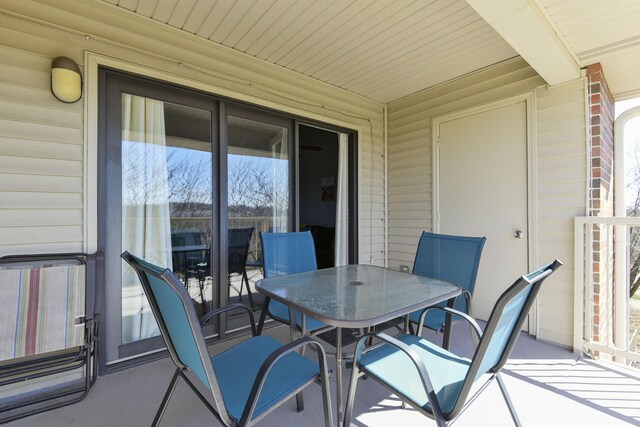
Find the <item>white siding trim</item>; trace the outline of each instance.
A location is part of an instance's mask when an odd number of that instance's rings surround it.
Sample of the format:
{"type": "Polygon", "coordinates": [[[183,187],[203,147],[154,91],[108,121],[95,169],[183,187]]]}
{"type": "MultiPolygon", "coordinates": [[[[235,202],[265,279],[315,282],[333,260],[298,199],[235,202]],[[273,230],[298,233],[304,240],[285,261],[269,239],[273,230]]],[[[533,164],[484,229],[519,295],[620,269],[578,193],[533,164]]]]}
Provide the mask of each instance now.
{"type": "Polygon", "coordinates": [[[84,245],[86,253],[96,253],[98,246],[98,208],[98,177],[97,168],[92,166],[98,165],[98,88],[97,75],[98,65],[97,58],[89,52],[85,50],[84,55],[85,70],[84,83],[85,111],[85,123],[84,130],[85,149],[84,188],[85,199],[84,214],[84,245]]]}

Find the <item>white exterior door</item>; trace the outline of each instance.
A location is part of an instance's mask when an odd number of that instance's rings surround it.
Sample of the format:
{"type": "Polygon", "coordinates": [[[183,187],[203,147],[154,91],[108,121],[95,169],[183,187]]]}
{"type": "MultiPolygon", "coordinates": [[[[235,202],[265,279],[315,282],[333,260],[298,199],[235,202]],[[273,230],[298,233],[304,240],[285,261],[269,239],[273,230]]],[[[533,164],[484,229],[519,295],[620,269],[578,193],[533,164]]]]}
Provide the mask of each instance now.
{"type": "Polygon", "coordinates": [[[436,178],[438,199],[436,205],[436,229],[439,233],[472,236],[486,236],[487,240],[482,255],[473,300],[474,317],[486,320],[499,296],[518,276],[527,272],[528,266],[527,125],[527,102],[515,102],[494,108],[446,117],[434,123],[436,131],[436,178]]]}

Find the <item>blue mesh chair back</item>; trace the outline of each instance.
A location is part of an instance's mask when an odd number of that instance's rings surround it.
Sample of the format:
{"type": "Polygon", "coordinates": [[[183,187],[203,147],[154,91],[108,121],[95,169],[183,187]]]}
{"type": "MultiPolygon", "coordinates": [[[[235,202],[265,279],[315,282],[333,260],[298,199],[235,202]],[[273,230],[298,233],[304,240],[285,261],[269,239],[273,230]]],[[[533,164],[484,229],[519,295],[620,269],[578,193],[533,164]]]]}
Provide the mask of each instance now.
{"type": "MultiPolygon", "coordinates": [[[[263,251],[264,277],[270,277],[312,271],[317,269],[317,264],[315,247],[312,235],[308,230],[303,232],[277,233],[261,233],[263,251]]],[[[268,307],[268,312],[271,317],[284,323],[289,323],[289,308],[280,302],[271,300],[268,307]]],[[[327,326],[327,325],[308,316],[303,333],[316,331],[327,326]]],[[[298,327],[302,328],[302,314],[296,311],[296,320],[298,327]]],[[[262,330],[265,312],[263,311],[258,330],[262,330]]]]}
{"type": "Polygon", "coordinates": [[[198,344],[198,338],[202,339],[200,331],[195,332],[194,327],[199,329],[195,309],[186,290],[175,276],[167,269],[162,269],[130,254],[125,259],[136,271],[149,301],[158,325],[163,332],[163,336],[172,357],[176,365],[188,368],[198,377],[206,387],[210,389],[210,380],[207,376],[206,371],[198,345],[205,345],[204,341],[198,344]],[[170,277],[175,277],[178,286],[168,286],[171,282],[170,277]],[[191,323],[195,320],[196,324],[191,323]]]}
{"type": "Polygon", "coordinates": [[[183,378],[202,402],[223,425],[238,427],[252,425],[276,407],[287,401],[305,387],[321,379],[326,427],[332,427],[328,372],[325,352],[320,344],[307,336],[284,346],[271,336],[255,336],[255,322],[251,309],[241,304],[236,304],[216,309],[206,314],[202,319],[198,319],[193,302],[188,292],[171,271],[146,262],[124,251],[121,257],[134,269],[138,275],[172,359],[177,368],[151,426],[156,427],[160,421],[179,378],[183,378]],[[212,357],[208,353],[201,325],[212,319],[229,311],[243,309],[249,315],[252,337],[212,357]],[[307,346],[313,346],[318,353],[319,364],[301,355],[299,351],[307,346]],[[211,393],[205,396],[184,372],[191,371],[211,393]]]}
{"type": "MultiPolygon", "coordinates": [[[[486,237],[467,237],[423,232],[419,242],[413,268],[413,274],[431,277],[457,284],[464,291],[468,291],[473,295],[481,254],[486,241],[486,237]]],[[[469,312],[464,298],[458,298],[454,306],[458,310],[469,312]]]]}
{"type": "MultiPolygon", "coordinates": [[[[474,237],[458,236],[423,232],[419,241],[413,268],[413,274],[436,278],[456,284],[462,288],[463,292],[468,292],[467,297],[463,296],[456,298],[453,308],[466,313],[470,313],[467,299],[473,296],[482,251],[486,241],[486,237],[474,237]]],[[[428,312],[424,325],[432,330],[440,330],[444,325],[445,317],[444,313],[437,311],[428,312]]],[[[414,323],[418,322],[420,313],[416,312],[409,317],[414,323]]]]}
{"type": "Polygon", "coordinates": [[[316,270],[317,268],[315,248],[312,236],[308,230],[304,232],[278,233],[261,233],[263,249],[264,273],[265,277],[270,277],[297,273],[316,270]]]}
{"type": "Polygon", "coordinates": [[[475,370],[474,381],[487,372],[498,372],[506,362],[509,355],[542,283],[560,264],[556,261],[526,275],[521,277],[506,291],[501,295],[493,309],[488,321],[481,341],[477,349],[470,372],[475,370]]]}
{"type": "Polygon", "coordinates": [[[357,343],[345,415],[345,426],[351,422],[357,380],[365,374],[388,387],[398,396],[422,413],[435,419],[438,426],[444,426],[455,420],[465,407],[475,401],[478,394],[487,389],[486,385],[476,386],[475,382],[488,373],[488,381],[496,379],[515,424],[521,425],[499,372],[506,362],[513,348],[530,309],[545,279],[563,264],[556,260],[533,272],[517,279],[500,297],[494,307],[483,333],[472,317],[454,309],[436,307],[431,310],[449,312],[469,322],[477,334],[481,337],[472,359],[459,356],[417,335],[407,334],[391,337],[383,333],[364,335],[357,343]],[[374,335],[386,344],[363,354],[364,343],[374,335]],[[476,390],[474,395],[470,397],[472,389],[476,390]]]}

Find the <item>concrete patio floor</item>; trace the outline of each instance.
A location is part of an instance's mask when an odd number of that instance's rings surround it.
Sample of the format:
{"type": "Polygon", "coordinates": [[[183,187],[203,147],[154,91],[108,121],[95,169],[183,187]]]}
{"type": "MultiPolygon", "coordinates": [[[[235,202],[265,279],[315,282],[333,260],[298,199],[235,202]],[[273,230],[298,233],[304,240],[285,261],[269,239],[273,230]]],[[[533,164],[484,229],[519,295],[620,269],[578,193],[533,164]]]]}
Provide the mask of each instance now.
{"type": "MultiPolygon", "coordinates": [[[[569,350],[535,340],[526,334],[522,334],[504,371],[504,379],[523,426],[640,426],[640,371],[609,363],[577,358],[569,350]]],[[[87,397],[80,403],[8,423],[7,427],[48,426],[149,426],[173,373],[173,366],[169,358],[100,377],[87,397]]],[[[359,382],[353,426],[387,427],[392,426],[433,426],[434,422],[411,408],[401,409],[401,401],[371,379],[359,382]]],[[[455,426],[512,426],[513,422],[495,381],[483,393],[455,422],[455,426]]],[[[160,425],[167,426],[216,426],[220,425],[183,382],[180,381],[160,425]]],[[[265,427],[298,426],[323,426],[320,386],[313,385],[305,390],[305,410],[297,414],[294,401],[288,402],[264,419],[259,425],[265,427]]],[[[455,324],[451,349],[460,354],[470,354],[471,346],[468,329],[462,324],[455,324]]],[[[287,339],[287,329],[282,326],[268,330],[283,340],[287,339]]],[[[333,407],[335,414],[335,379],[332,379],[333,407]]],[[[425,334],[429,339],[440,340],[441,336],[425,334]]],[[[345,395],[348,384],[348,372],[345,372],[345,395]]]]}

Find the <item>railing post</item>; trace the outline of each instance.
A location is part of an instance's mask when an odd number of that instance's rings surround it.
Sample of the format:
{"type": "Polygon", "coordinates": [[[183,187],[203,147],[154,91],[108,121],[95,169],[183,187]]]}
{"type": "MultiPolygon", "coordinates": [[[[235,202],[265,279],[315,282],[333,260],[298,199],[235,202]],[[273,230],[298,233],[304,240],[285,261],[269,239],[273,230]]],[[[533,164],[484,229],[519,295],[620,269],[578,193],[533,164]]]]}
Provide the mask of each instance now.
{"type": "Polygon", "coordinates": [[[584,299],[585,301],[585,284],[586,278],[584,270],[585,264],[584,253],[585,255],[585,243],[584,238],[585,232],[584,228],[585,222],[583,218],[576,217],[574,224],[574,237],[575,241],[574,252],[574,321],[573,352],[581,356],[583,352],[582,348],[584,339],[584,319],[586,316],[584,299]]]}
{"type": "MultiPolygon", "coordinates": [[[[574,352],[579,353],[589,350],[596,353],[604,353],[612,356],[616,362],[640,361],[640,353],[629,346],[629,270],[628,235],[630,227],[640,226],[640,218],[632,217],[576,217],[574,221],[575,244],[574,253],[574,352]],[[593,271],[594,250],[593,233],[594,225],[607,226],[606,234],[602,229],[600,238],[610,238],[610,232],[613,232],[613,254],[605,250],[606,259],[600,259],[600,279],[608,279],[606,283],[602,282],[600,286],[611,285],[601,296],[598,302],[601,306],[599,312],[600,316],[610,314],[613,325],[606,330],[599,330],[598,342],[594,341],[594,328],[593,271]],[[610,256],[614,257],[613,264],[614,274],[604,268],[611,268],[610,256]],[[614,297],[607,297],[606,292],[613,292],[614,297]]],[[[601,328],[607,324],[600,317],[598,327],[601,328]]]]}
{"type": "MultiPolygon", "coordinates": [[[[629,291],[630,287],[629,280],[629,268],[627,246],[627,235],[632,227],[625,225],[615,225],[614,243],[615,257],[615,263],[614,320],[614,343],[615,347],[630,350],[628,347],[629,314],[628,307],[629,291]]],[[[615,358],[615,362],[625,363],[627,359],[621,358],[615,358]]]]}
{"type": "Polygon", "coordinates": [[[593,228],[593,223],[590,221],[585,223],[584,232],[586,245],[585,258],[585,276],[583,301],[584,311],[584,317],[587,323],[583,333],[584,333],[584,339],[589,342],[593,342],[594,338],[594,313],[593,309],[594,303],[593,294],[594,296],[593,269],[594,251],[593,228]]]}

